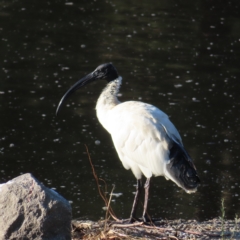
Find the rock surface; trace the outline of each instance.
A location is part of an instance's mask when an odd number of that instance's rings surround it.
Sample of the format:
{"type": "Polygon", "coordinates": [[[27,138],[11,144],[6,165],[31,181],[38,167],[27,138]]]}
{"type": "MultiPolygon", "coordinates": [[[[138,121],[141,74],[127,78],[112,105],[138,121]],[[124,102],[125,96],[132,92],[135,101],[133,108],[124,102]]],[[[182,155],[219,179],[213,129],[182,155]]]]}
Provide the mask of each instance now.
{"type": "Polygon", "coordinates": [[[25,240],[29,239],[58,240],[71,240],[71,207],[68,201],[66,200],[56,192],[46,187],[33,177],[31,174],[27,173],[11,180],[4,184],[0,184],[0,240],[15,240],[19,239],[25,240]]]}

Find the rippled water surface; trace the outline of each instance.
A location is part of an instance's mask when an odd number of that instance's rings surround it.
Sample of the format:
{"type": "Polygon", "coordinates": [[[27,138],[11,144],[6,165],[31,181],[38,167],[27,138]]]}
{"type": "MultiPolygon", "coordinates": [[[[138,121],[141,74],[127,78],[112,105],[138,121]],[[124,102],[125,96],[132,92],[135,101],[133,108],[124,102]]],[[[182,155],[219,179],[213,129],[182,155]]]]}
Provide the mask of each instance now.
{"type": "Polygon", "coordinates": [[[99,196],[85,149],[87,145],[98,176],[106,181],[109,193],[115,184],[114,193],[122,193],[112,198],[112,207],[119,218],[128,218],[131,209],[136,180],[130,171],[126,171],[119,160],[109,135],[98,122],[95,113],[95,103],[106,82],[95,83],[80,90],[72,96],[56,118],[55,112],[58,102],[67,89],[80,78],[92,71],[100,64],[106,62],[113,62],[123,79],[120,97],[121,101],[138,100],[150,103],[165,111],[179,130],[185,146],[194,160],[201,179],[201,186],[196,194],[188,195],[173,183],[161,177],[153,178],[149,211],[152,216],[171,219],[178,218],[194,218],[202,220],[220,216],[221,199],[225,199],[226,216],[231,219],[240,214],[240,189],[239,174],[240,170],[239,147],[239,112],[240,72],[239,68],[240,52],[240,16],[238,3],[230,1],[221,4],[217,1],[130,1],[82,1],[78,2],[52,1],[26,1],[2,1],[0,13],[1,51],[0,94],[0,184],[23,173],[30,172],[47,186],[55,189],[72,203],[74,217],[96,219],[105,216],[104,204],[99,196]]]}

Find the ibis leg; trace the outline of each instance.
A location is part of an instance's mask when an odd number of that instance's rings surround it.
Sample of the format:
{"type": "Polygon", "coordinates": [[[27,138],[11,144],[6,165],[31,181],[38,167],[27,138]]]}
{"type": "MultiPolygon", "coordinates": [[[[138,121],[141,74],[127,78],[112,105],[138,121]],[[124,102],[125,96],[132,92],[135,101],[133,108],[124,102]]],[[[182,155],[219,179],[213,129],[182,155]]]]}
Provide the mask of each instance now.
{"type": "Polygon", "coordinates": [[[150,182],[150,178],[147,178],[147,179],[144,185],[145,191],[144,205],[143,212],[143,217],[142,217],[144,222],[147,222],[148,217],[147,216],[147,212],[148,200],[149,194],[150,182]]]}
{"type": "Polygon", "coordinates": [[[136,213],[139,202],[139,200],[142,188],[142,181],[143,180],[139,179],[138,178],[137,183],[136,191],[133,204],[130,217],[130,221],[131,223],[135,221],[136,221],[136,213]]]}

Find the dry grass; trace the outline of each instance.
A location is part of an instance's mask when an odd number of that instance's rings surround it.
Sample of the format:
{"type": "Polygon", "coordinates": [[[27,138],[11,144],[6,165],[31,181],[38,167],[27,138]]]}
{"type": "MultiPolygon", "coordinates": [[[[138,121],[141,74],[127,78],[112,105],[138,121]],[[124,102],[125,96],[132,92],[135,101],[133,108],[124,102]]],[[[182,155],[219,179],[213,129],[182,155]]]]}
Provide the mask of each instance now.
{"type": "Polygon", "coordinates": [[[86,239],[101,240],[122,240],[126,239],[141,240],[147,240],[154,239],[158,240],[183,239],[226,239],[240,239],[240,232],[239,219],[231,220],[225,220],[225,227],[223,232],[222,226],[222,222],[220,218],[208,221],[200,222],[193,220],[164,220],[156,222],[152,225],[146,225],[140,222],[132,224],[116,224],[116,222],[110,221],[101,221],[97,222],[87,221],[73,221],[73,225],[72,240],[86,239]]]}

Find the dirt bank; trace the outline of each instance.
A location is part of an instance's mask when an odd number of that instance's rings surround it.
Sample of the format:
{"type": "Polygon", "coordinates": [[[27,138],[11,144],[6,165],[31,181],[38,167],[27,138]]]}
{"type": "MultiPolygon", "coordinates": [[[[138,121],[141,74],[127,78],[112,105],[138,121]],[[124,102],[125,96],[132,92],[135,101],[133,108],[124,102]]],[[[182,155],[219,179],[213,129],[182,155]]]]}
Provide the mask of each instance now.
{"type": "Polygon", "coordinates": [[[79,221],[75,220],[71,223],[73,223],[73,229],[72,240],[85,239],[113,240],[128,239],[144,240],[153,239],[176,239],[174,240],[181,239],[240,239],[240,219],[230,220],[222,220],[221,218],[217,218],[212,220],[201,222],[194,220],[185,220],[181,219],[177,220],[166,220],[156,221],[148,225],[138,222],[131,224],[122,224],[111,221],[105,222],[107,221],[92,222],[94,221],[79,221]]]}

